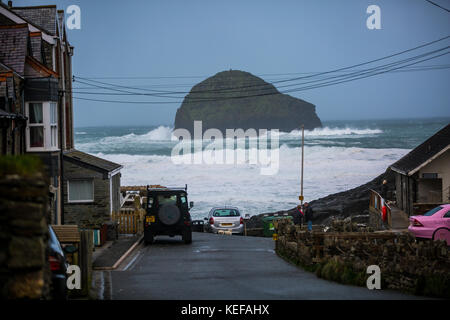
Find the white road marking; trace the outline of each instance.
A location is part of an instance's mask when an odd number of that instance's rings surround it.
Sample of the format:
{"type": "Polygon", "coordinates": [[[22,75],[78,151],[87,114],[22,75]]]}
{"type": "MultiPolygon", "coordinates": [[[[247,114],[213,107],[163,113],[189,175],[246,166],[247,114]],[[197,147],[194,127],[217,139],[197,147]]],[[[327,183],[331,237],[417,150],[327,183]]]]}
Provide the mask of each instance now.
{"type": "Polygon", "coordinates": [[[123,270],[123,271],[127,271],[128,269],[137,259],[139,257],[143,254],[142,253],[140,250],[135,256],[127,265],[123,270]]]}
{"type": "Polygon", "coordinates": [[[100,271],[100,295],[99,299],[102,300],[104,300],[104,289],[105,291],[104,284],[104,275],[103,271],[100,271]]]}

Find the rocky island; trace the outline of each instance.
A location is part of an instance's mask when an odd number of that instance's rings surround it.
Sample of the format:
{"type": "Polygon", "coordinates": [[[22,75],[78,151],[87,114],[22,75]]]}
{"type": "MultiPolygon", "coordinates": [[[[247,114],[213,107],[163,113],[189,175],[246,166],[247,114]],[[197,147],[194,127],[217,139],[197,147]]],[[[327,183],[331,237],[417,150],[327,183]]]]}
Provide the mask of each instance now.
{"type": "Polygon", "coordinates": [[[304,125],[306,130],[310,130],[322,126],[321,121],[315,112],[315,105],[300,99],[281,93],[271,84],[247,72],[236,70],[231,70],[218,73],[195,85],[185,97],[181,106],[176,113],[174,129],[183,128],[193,133],[193,121],[202,120],[203,131],[212,128],[217,128],[223,132],[227,129],[278,129],[284,132],[289,132],[304,125]]]}

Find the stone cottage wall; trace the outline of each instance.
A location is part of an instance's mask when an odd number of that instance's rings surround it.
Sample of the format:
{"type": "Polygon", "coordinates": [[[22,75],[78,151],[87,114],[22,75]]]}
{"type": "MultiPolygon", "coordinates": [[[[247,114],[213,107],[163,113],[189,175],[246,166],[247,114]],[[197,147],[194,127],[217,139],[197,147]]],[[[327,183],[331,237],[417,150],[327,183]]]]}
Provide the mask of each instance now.
{"type": "Polygon", "coordinates": [[[63,194],[64,204],[64,223],[78,225],[82,228],[94,228],[99,227],[103,224],[111,220],[110,209],[109,179],[100,172],[80,166],[68,161],[64,161],[64,190],[63,194]],[[94,187],[94,201],[87,203],[68,203],[68,194],[67,181],[73,179],[85,179],[83,178],[93,179],[94,187]]]}
{"type": "Polygon", "coordinates": [[[306,270],[314,272],[320,277],[348,284],[366,286],[367,276],[367,267],[371,265],[379,265],[381,272],[382,289],[395,289],[417,294],[450,298],[450,252],[445,242],[435,241],[416,241],[414,237],[408,233],[376,232],[308,232],[285,221],[280,221],[277,225],[278,239],[276,243],[276,252],[284,258],[301,266],[306,270]]]}
{"type": "Polygon", "coordinates": [[[19,174],[9,174],[0,173],[0,297],[4,299],[37,299],[49,297],[50,271],[46,257],[46,250],[48,239],[48,221],[49,217],[48,206],[48,185],[43,178],[42,174],[38,173],[31,176],[23,176],[19,174]]]}

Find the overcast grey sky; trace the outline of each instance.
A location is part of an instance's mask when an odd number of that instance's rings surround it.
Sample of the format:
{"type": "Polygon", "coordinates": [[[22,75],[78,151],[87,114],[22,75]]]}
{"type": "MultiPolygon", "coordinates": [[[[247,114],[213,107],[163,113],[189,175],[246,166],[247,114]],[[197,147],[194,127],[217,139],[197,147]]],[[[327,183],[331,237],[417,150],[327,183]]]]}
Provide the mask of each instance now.
{"type": "MultiPolygon", "coordinates": [[[[56,2],[61,10],[74,3],[81,8],[81,30],[69,30],[70,43],[74,45],[73,72],[76,77],[128,77],[199,76],[195,78],[152,79],[111,79],[97,80],[127,86],[151,87],[172,90],[189,91],[192,85],[223,70],[234,69],[247,71],[256,75],[282,73],[326,71],[378,58],[447,36],[450,32],[450,14],[423,0],[299,0],[295,1],[229,0],[150,1],[146,0],[110,1],[69,0],[56,2]],[[367,7],[374,4],[381,8],[381,30],[370,30],[366,27],[367,7]]],[[[291,94],[316,105],[318,115],[322,120],[421,117],[450,117],[450,69],[441,70],[385,74],[368,79],[291,94]]],[[[106,103],[74,100],[75,126],[118,125],[140,125],[173,124],[176,110],[181,104],[139,105],[106,103]]],[[[18,6],[56,3],[44,0],[34,1],[15,0],[13,4],[18,6]]],[[[450,54],[434,60],[426,62],[422,65],[437,65],[450,64],[450,54]]],[[[126,96],[77,95],[82,97],[111,100],[127,100],[126,96]]],[[[435,49],[450,45],[448,39],[430,48],[435,49]]],[[[446,7],[450,7],[449,0],[434,0],[446,7]]],[[[267,80],[287,78],[268,75],[261,78],[267,80]]],[[[151,101],[148,97],[131,98],[138,101],[151,101]]],[[[75,83],[74,88],[87,88],[83,84],[75,83]]],[[[161,97],[153,101],[163,101],[161,97]]]]}

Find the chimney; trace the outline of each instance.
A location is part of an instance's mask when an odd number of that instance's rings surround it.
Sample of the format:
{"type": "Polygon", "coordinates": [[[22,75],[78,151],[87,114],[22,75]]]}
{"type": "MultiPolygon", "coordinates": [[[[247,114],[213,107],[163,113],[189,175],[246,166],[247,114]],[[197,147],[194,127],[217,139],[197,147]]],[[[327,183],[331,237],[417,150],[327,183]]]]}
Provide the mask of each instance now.
{"type": "Polygon", "coordinates": [[[13,5],[12,2],[13,1],[8,1],[8,5],[9,9],[11,9],[13,5]]]}

